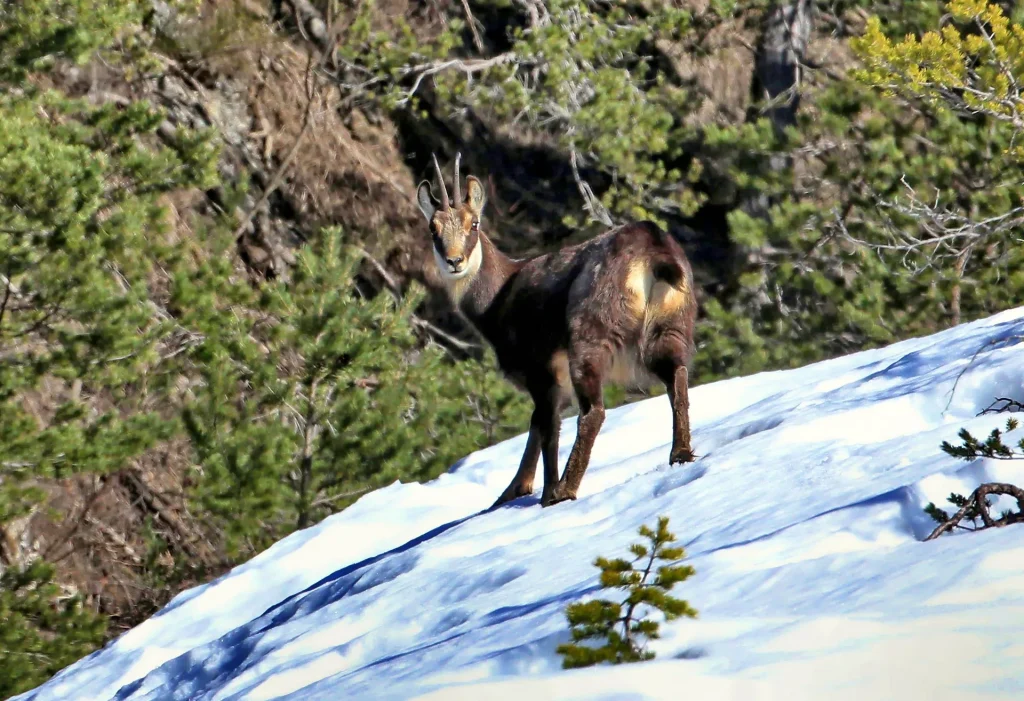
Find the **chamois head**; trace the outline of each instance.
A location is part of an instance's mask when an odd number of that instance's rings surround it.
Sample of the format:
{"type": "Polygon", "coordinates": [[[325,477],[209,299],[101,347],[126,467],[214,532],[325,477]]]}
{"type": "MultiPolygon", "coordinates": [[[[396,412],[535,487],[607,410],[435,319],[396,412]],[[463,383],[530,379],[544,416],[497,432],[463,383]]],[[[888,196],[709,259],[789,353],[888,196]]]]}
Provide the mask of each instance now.
{"type": "Polygon", "coordinates": [[[433,241],[434,258],[443,277],[454,281],[474,274],[481,265],[482,254],[479,238],[480,220],[485,201],[483,185],[476,177],[468,176],[466,180],[466,198],[462,196],[459,172],[461,154],[457,154],[454,167],[454,201],[450,200],[436,156],[433,159],[441,196],[440,203],[434,198],[428,180],[421,181],[417,191],[417,202],[428,223],[433,241]]]}

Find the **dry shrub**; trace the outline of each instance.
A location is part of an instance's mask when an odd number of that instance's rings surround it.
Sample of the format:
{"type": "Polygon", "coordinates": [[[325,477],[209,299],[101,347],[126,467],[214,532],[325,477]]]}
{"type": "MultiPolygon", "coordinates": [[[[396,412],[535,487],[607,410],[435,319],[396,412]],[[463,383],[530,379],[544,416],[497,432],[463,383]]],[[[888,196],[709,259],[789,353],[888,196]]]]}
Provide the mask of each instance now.
{"type": "MultiPolygon", "coordinates": [[[[361,241],[369,244],[386,243],[390,234],[403,232],[416,225],[419,215],[414,206],[412,177],[399,150],[396,129],[388,120],[376,116],[372,122],[361,110],[344,105],[336,88],[321,80],[307,132],[292,162],[282,189],[295,209],[294,216],[308,228],[339,224],[361,241]]],[[[307,101],[305,80],[306,56],[294,50],[284,50],[264,64],[268,67],[250,84],[249,103],[254,119],[254,144],[271,172],[281,163],[300,134],[307,101]]]]}

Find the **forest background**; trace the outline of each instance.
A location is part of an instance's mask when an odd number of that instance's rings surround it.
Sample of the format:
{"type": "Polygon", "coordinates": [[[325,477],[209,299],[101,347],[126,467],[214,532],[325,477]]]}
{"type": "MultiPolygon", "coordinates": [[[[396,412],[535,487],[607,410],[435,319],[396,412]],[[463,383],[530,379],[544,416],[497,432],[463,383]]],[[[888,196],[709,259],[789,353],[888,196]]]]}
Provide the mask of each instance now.
{"type": "MultiPolygon", "coordinates": [[[[1019,304],[1024,286],[1018,233],[1024,214],[1019,131],[1024,127],[1024,10],[1019,2],[813,0],[28,0],[0,8],[0,698],[25,690],[152,614],[182,589],[207,581],[287,535],[343,508],[368,491],[392,482],[433,479],[467,453],[526,430],[530,407],[495,370],[493,354],[450,308],[438,284],[425,225],[413,201],[416,182],[432,176],[431,154],[483,179],[489,192],[483,230],[513,256],[530,256],[584,240],[610,224],[641,217],[658,222],[681,240],[693,262],[702,302],[693,383],[803,364],[939,330],[1019,304]]],[[[608,391],[613,406],[644,395],[608,391]]]]}

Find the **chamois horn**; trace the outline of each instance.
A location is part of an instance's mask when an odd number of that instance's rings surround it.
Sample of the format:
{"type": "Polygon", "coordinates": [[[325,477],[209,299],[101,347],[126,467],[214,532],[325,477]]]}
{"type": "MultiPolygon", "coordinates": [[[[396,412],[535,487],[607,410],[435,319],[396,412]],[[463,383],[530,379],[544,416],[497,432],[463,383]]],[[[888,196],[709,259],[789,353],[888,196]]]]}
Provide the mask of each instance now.
{"type": "Polygon", "coordinates": [[[454,194],[456,206],[461,206],[463,201],[462,196],[459,169],[461,157],[461,153],[457,151],[454,164],[454,194]]]}
{"type": "Polygon", "coordinates": [[[437,159],[436,154],[432,154],[438,182],[441,191],[442,199],[441,203],[444,209],[450,209],[450,202],[448,193],[444,181],[443,175],[437,159]]]}

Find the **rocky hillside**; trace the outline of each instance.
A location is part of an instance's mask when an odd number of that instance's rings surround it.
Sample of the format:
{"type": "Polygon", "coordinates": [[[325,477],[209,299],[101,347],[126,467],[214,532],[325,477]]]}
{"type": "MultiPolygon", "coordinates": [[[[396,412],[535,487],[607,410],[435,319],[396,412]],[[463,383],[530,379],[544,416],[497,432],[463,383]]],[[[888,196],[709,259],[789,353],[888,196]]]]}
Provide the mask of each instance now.
{"type": "MultiPolygon", "coordinates": [[[[637,217],[657,221],[681,241],[693,261],[701,296],[695,383],[798,365],[935,331],[1014,306],[1024,291],[1016,233],[1022,220],[1019,136],[1024,67],[1003,60],[1024,46],[1019,3],[837,0],[642,0],[622,3],[570,0],[43,0],[0,8],[0,609],[12,624],[0,636],[0,693],[27,688],[155,611],[182,588],[202,582],[384,484],[433,478],[461,456],[524,430],[531,407],[494,372],[490,352],[452,311],[439,289],[414,193],[417,182],[433,176],[432,155],[448,170],[455,157],[488,187],[484,228],[506,251],[523,257],[587,238],[606,225],[637,217]],[[943,37],[899,43],[945,26],[943,37]]],[[[637,398],[609,393],[610,405],[637,398]]]]}

